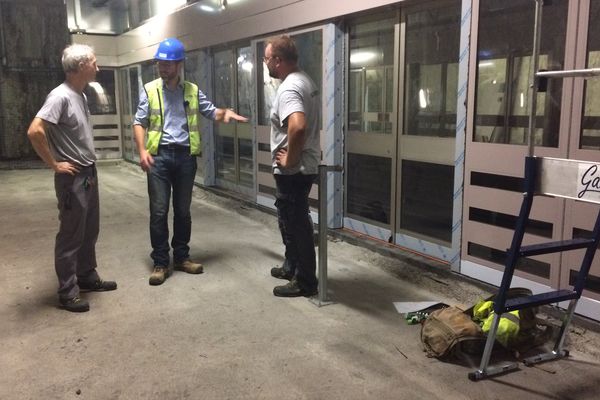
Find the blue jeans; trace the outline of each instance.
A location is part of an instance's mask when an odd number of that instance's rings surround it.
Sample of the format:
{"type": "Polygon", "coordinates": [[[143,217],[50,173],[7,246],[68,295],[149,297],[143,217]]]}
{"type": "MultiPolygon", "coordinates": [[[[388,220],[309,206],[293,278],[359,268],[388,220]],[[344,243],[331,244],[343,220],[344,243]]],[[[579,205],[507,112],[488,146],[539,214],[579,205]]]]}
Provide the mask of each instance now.
{"type": "Polygon", "coordinates": [[[176,263],[189,258],[189,244],[191,233],[191,217],[190,210],[192,191],[197,168],[196,156],[191,155],[189,147],[179,146],[160,146],[157,154],[154,158],[154,163],[148,173],[148,191],[150,203],[150,230],[151,244],[153,249],[151,256],[155,266],[167,267],[170,263],[169,253],[170,249],[168,241],[169,237],[168,216],[171,191],[173,195],[173,236],[171,242],[173,250],[173,258],[176,263]]]}
{"type": "Polygon", "coordinates": [[[316,258],[313,235],[313,224],[310,216],[308,199],[310,190],[317,175],[305,175],[298,173],[293,175],[274,175],[277,189],[275,205],[277,209],[279,227],[285,247],[285,262],[284,266],[297,280],[300,287],[307,290],[314,290],[319,285],[316,276],[316,258]]]}

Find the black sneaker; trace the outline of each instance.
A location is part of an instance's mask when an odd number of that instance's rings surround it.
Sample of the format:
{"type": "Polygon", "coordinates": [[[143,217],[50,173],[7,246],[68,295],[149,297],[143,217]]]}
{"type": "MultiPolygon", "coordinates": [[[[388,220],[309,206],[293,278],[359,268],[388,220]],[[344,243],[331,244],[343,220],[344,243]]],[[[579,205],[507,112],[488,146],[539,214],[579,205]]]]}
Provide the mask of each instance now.
{"type": "Polygon", "coordinates": [[[60,298],[59,300],[62,308],[68,311],[73,312],[85,312],[89,311],[90,307],[88,301],[84,300],[77,296],[69,299],[64,299],[60,298]]]}
{"type": "Polygon", "coordinates": [[[117,283],[113,281],[105,281],[100,279],[93,282],[78,282],[78,285],[81,291],[87,292],[92,291],[98,292],[103,291],[111,291],[117,289],[117,283]]]}
{"type": "Polygon", "coordinates": [[[318,293],[318,289],[316,288],[310,290],[301,287],[296,279],[293,279],[285,285],[280,286],[276,286],[273,290],[273,294],[278,297],[296,297],[303,296],[308,297],[316,295],[318,293]]]}
{"type": "Polygon", "coordinates": [[[271,270],[271,276],[279,279],[292,280],[293,276],[290,272],[285,270],[284,267],[273,267],[271,270]]]}

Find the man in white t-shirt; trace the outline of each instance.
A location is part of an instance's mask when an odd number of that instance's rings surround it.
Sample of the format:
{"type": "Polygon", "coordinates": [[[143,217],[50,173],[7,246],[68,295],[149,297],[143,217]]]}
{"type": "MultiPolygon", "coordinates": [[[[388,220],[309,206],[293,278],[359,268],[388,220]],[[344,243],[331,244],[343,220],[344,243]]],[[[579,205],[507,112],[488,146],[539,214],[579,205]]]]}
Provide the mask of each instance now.
{"type": "Polygon", "coordinates": [[[84,312],[89,310],[89,303],[80,297],[80,291],[108,291],[117,289],[116,282],[102,280],[97,273],[95,246],[99,231],[99,200],[97,176],[95,165],[96,158],[93,140],[92,128],[87,100],[83,91],[88,83],[94,81],[98,70],[93,49],[85,45],[76,44],[68,46],[63,52],[62,63],[66,77],[66,81],[51,91],[30,126],[27,133],[36,153],[55,173],[54,178],[55,190],[58,202],[60,225],[55,244],[55,268],[59,283],[58,295],[62,308],[74,312],[84,312]]]}
{"type": "Polygon", "coordinates": [[[317,175],[320,158],[320,92],[309,76],[298,68],[298,53],[294,41],[288,36],[281,36],[267,41],[263,62],[268,69],[270,76],[281,80],[271,111],[271,148],[273,172],[276,184],[276,205],[280,230],[285,247],[285,260],[282,267],[274,268],[270,271],[273,277],[290,280],[286,285],[276,286],[273,291],[274,295],[282,297],[311,296],[317,294],[318,286],[316,275],[316,259],[314,246],[312,221],[309,214],[309,193],[317,175]]]}

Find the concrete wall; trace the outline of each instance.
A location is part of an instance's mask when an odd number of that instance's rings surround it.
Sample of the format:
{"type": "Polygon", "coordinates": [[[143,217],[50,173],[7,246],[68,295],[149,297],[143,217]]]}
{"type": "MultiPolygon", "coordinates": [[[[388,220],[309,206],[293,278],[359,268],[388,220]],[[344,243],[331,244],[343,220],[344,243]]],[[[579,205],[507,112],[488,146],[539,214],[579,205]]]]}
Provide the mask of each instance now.
{"type": "Polygon", "coordinates": [[[60,61],[62,50],[69,41],[66,10],[63,0],[0,0],[0,159],[33,159],[37,158],[26,136],[27,127],[42,104],[48,92],[62,81],[64,77],[60,61]]]}

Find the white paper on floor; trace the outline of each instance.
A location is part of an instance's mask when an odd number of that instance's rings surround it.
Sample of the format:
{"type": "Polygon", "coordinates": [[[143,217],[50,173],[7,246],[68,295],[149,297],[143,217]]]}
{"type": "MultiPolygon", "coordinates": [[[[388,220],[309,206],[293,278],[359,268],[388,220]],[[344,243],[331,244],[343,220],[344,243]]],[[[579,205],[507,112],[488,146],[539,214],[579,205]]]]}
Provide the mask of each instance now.
{"type": "Polygon", "coordinates": [[[420,302],[393,302],[394,305],[398,313],[405,314],[411,312],[419,311],[440,303],[439,301],[422,301],[420,302]]]}

